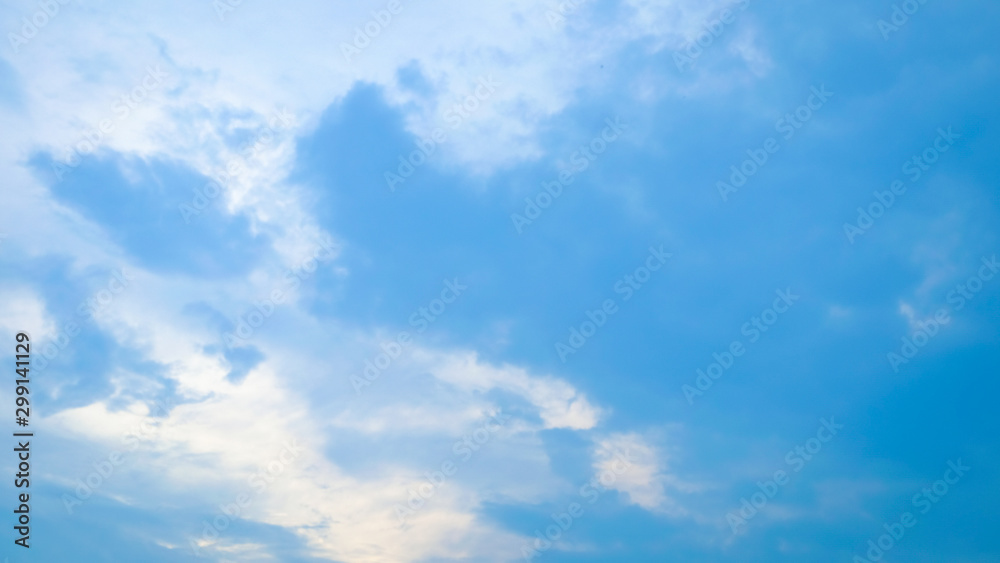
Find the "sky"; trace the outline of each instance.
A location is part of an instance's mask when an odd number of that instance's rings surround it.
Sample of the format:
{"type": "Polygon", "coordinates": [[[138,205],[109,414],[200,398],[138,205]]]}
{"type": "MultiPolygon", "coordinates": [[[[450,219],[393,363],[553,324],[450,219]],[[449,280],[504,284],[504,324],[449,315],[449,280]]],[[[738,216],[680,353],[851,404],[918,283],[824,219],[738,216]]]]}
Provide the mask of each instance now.
{"type": "Polygon", "coordinates": [[[0,391],[8,433],[0,457],[4,563],[48,561],[436,563],[455,562],[994,562],[1000,560],[997,394],[1000,357],[999,38],[1000,5],[983,0],[770,3],[750,0],[374,1],[353,2],[2,0],[0,13],[0,357],[10,371],[0,391]],[[17,343],[30,344],[29,391],[17,391],[17,343]],[[17,398],[28,396],[28,426],[16,423],[17,398]],[[29,475],[17,478],[22,450],[30,450],[29,475]]]}

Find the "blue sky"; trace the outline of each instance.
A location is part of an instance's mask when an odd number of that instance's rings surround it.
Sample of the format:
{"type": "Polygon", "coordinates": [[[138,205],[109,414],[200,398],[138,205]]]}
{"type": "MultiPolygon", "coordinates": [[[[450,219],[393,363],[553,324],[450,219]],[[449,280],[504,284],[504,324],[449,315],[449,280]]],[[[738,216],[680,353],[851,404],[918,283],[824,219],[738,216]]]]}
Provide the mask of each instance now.
{"type": "MultiPolygon", "coordinates": [[[[9,366],[19,331],[32,338],[31,549],[19,547],[9,524],[1,553],[11,561],[335,561],[340,563],[882,561],[981,563],[1000,559],[994,525],[998,495],[994,377],[1000,354],[997,175],[998,9],[992,2],[774,3],[676,0],[456,3],[365,2],[347,6],[297,0],[278,7],[225,1],[160,4],[5,1],[0,16],[7,42],[0,55],[0,169],[0,334],[9,366]]],[[[6,477],[0,490],[11,507],[18,491],[6,477]]],[[[14,405],[13,384],[0,387],[0,403],[14,405]]],[[[17,472],[13,454],[0,461],[7,476],[17,472]]]]}

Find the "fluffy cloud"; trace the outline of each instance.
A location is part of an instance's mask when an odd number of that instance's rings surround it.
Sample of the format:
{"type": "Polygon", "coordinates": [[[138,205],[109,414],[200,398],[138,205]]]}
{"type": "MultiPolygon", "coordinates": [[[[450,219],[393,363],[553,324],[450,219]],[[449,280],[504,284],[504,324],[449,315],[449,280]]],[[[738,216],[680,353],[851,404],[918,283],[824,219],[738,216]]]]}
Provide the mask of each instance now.
{"type": "MultiPolygon", "coordinates": [[[[335,261],[341,244],[319,228],[305,190],[290,180],[297,137],[316,126],[323,112],[361,82],[376,84],[403,113],[410,132],[423,138],[439,127],[449,127],[448,159],[475,172],[486,172],[543,154],[538,141],[549,119],[573,104],[580,88],[603,88],[593,69],[637,40],[655,50],[681,45],[722,2],[628,0],[609,19],[586,1],[555,23],[543,4],[522,0],[486,4],[443,2],[408,4],[355,56],[345,57],[343,49],[383,6],[295,1],[278,6],[245,3],[220,17],[208,2],[191,0],[169,5],[68,3],[33,39],[5,55],[17,94],[0,101],[0,115],[18,135],[0,139],[0,170],[15,189],[0,192],[0,220],[13,232],[39,234],[11,250],[26,257],[65,257],[74,272],[129,267],[135,283],[88,327],[163,372],[157,377],[113,363],[106,373],[86,375],[107,378],[112,394],[89,404],[53,411],[41,424],[54,434],[104,452],[127,447],[132,460],[96,492],[147,509],[168,498],[188,508],[231,502],[249,489],[252,501],[240,517],[293,530],[320,556],[352,563],[454,558],[500,561],[515,557],[521,539],[480,515],[485,501],[537,502],[565,484],[551,469],[541,433],[548,430],[595,431],[603,411],[566,380],[513,365],[490,365],[468,350],[419,349],[400,361],[392,378],[356,403],[346,397],[348,370],[362,362],[356,345],[372,336],[311,317],[299,308],[295,291],[270,322],[283,329],[257,336],[243,379],[233,382],[217,325],[191,321],[192,308],[227,323],[272,289],[287,269],[301,266],[319,239],[335,249],[323,268],[349,276],[335,261]],[[49,174],[51,157],[60,174],[82,174],[81,160],[113,170],[119,190],[106,205],[121,205],[137,195],[200,205],[199,196],[220,213],[248,219],[244,237],[266,236],[270,248],[253,254],[244,280],[130,263],[129,244],[146,239],[77,203],[91,195],[49,174]],[[513,416],[471,462],[481,466],[454,478],[401,527],[394,509],[447,456],[450,443],[477,430],[484,417],[501,410],[513,416]],[[330,445],[349,445],[351,440],[413,445],[412,450],[374,451],[362,471],[330,445]],[[454,124],[456,109],[485,82],[490,90],[454,124]],[[149,404],[170,391],[169,414],[151,417],[149,404]],[[144,424],[152,429],[126,446],[123,436],[144,424]],[[263,473],[274,480],[258,491],[253,478],[263,473]],[[168,171],[185,181],[163,181],[168,171]]],[[[665,469],[655,450],[636,435],[615,435],[600,442],[593,465],[599,472],[610,462],[604,453],[623,448],[633,455],[633,467],[615,486],[644,509],[672,511],[665,469]]],[[[5,292],[4,330],[32,329],[40,339],[55,333],[42,295],[18,287],[5,292]]],[[[192,538],[195,548],[224,557],[241,557],[256,545],[221,534],[192,538]]],[[[161,212],[180,222],[213,219],[151,204],[140,223],[163,226],[161,212]]],[[[79,467],[53,463],[54,481],[73,484],[79,467]]],[[[6,29],[36,8],[7,8],[2,12],[6,29]]]]}
{"type": "Polygon", "coordinates": [[[676,499],[668,495],[668,490],[690,492],[694,487],[682,483],[676,475],[670,474],[662,452],[653,446],[642,435],[634,433],[618,433],[596,440],[593,456],[593,466],[595,474],[602,484],[625,495],[629,502],[650,511],[679,516],[686,514],[686,510],[680,506],[676,499]]]}

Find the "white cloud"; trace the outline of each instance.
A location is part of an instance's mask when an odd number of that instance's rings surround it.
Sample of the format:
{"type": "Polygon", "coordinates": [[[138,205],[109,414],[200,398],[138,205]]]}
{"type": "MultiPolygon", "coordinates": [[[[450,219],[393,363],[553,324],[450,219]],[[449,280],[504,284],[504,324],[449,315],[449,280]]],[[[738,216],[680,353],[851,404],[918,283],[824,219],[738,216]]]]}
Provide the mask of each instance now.
{"type": "Polygon", "coordinates": [[[545,428],[564,428],[578,430],[592,429],[599,422],[600,410],[590,404],[586,398],[566,382],[550,377],[532,377],[523,369],[511,366],[495,367],[480,363],[474,353],[436,357],[426,354],[417,355],[425,361],[433,361],[436,365],[430,369],[435,377],[464,389],[481,393],[496,388],[518,394],[538,408],[545,428]]]}
{"type": "Polygon", "coordinates": [[[668,493],[668,488],[677,491],[692,491],[693,487],[683,484],[678,478],[667,471],[667,465],[662,453],[648,442],[646,438],[636,433],[618,433],[596,440],[593,455],[593,465],[595,476],[605,486],[623,493],[631,503],[651,512],[663,513],[672,516],[681,516],[688,512],[668,493]]]}
{"type": "MultiPolygon", "coordinates": [[[[522,539],[479,516],[484,502],[537,502],[566,485],[552,470],[540,432],[549,429],[593,431],[605,414],[568,381],[515,366],[483,363],[473,350],[416,350],[392,369],[397,382],[382,381],[354,405],[347,366],[361,364],[357,344],[372,337],[307,315],[292,298],[269,323],[286,330],[263,331],[252,340],[268,358],[237,385],[228,380],[220,353],[206,351],[220,336],[183,313],[187,304],[204,303],[232,319],[271,289],[284,268],[298,265],[314,240],[325,235],[301,191],[286,179],[295,159],[295,137],[316,128],[320,115],[361,81],[379,84],[418,137],[447,124],[444,112],[490,74],[500,83],[495,93],[450,134],[443,160],[483,172],[543,154],[537,139],[546,120],[570,106],[582,88],[603,88],[592,69],[634,40],[650,40],[657,49],[689,39],[718,2],[629,0],[622,20],[606,21],[582,8],[555,30],[546,17],[548,6],[525,0],[479,3],[429,2],[407,6],[354,62],[345,62],[340,48],[379,6],[294,0],[281,5],[245,3],[220,22],[209,2],[190,0],[172,4],[72,4],[8,61],[18,74],[24,108],[0,107],[0,116],[19,135],[0,138],[0,171],[13,187],[0,193],[0,221],[12,232],[37,234],[17,250],[29,256],[68,256],[74,269],[122,267],[123,255],[102,230],[54,201],[25,163],[36,150],[52,151],[59,160],[108,119],[115,126],[98,141],[99,151],[117,151],[132,157],[170,159],[212,178],[234,161],[245,163],[218,202],[230,212],[247,214],[256,229],[277,233],[277,257],[262,256],[247,280],[201,280],[134,270],[138,279],[95,323],[117,343],[162,366],[181,400],[132,454],[139,461],[120,470],[97,493],[150,510],[168,498],[174,505],[203,508],[207,502],[230,502],[295,439],[303,450],[249,506],[244,517],[296,531],[318,555],[350,563],[408,562],[434,557],[502,561],[518,557],[522,539]],[[400,434],[421,450],[449,443],[500,407],[518,415],[472,463],[480,463],[444,488],[402,529],[391,509],[433,464],[371,447],[372,473],[353,471],[329,444],[344,435],[360,435],[371,445],[400,434]],[[251,162],[244,162],[233,136],[240,130],[255,132],[282,107],[294,116],[293,124],[263,144],[251,162]],[[142,84],[148,68],[160,65],[168,76],[123,116],[116,102],[142,84]],[[418,69],[431,88],[426,94],[409,90],[397,78],[403,67],[418,69]]],[[[121,435],[149,418],[140,400],[160,385],[117,367],[111,370],[114,394],[91,404],[56,412],[41,422],[55,433],[102,448],[119,448],[121,435]]],[[[651,511],[677,512],[667,492],[675,485],[657,451],[637,435],[617,434],[600,442],[594,461],[595,470],[609,463],[604,452],[625,448],[633,455],[633,467],[615,484],[632,502],[651,511]]],[[[7,331],[34,327],[43,338],[55,331],[40,297],[30,290],[14,289],[0,317],[7,331]]],[[[199,543],[221,557],[240,557],[252,545],[224,537],[199,543]]],[[[72,482],[77,476],[53,465],[54,478],[72,482]]],[[[198,186],[168,186],[193,195],[198,186]]]]}
{"type": "MultiPolygon", "coordinates": [[[[0,115],[18,135],[0,138],[0,171],[15,188],[0,194],[0,221],[16,232],[42,231],[60,235],[32,240],[32,253],[66,254],[83,266],[96,264],[120,252],[98,229],[49,201],[37,179],[23,165],[36,150],[49,150],[61,161],[107,119],[114,127],[97,142],[98,152],[112,150],[144,158],[159,157],[182,163],[213,178],[238,156],[232,134],[238,127],[254,130],[283,108],[295,116],[293,127],[276,135],[231,182],[218,204],[251,217],[256,228],[272,227],[278,252],[293,252],[302,242],[291,233],[297,229],[317,230],[315,217],[304,203],[302,188],[286,182],[294,157],[294,136],[315,128],[322,113],[361,81],[379,85],[404,114],[408,128],[421,138],[443,125],[449,138],[439,153],[442,163],[459,163],[478,173],[543,154],[537,139],[547,119],[573,104],[581,89],[606,88],[593,69],[634,41],[653,38],[656,44],[675,46],[697,34],[708,17],[726,2],[629,0],[613,20],[586,3],[568,17],[566,25],[553,27],[545,14],[551,6],[526,0],[462,4],[441,1],[410,4],[351,62],[341,52],[382,3],[338,4],[296,0],[278,6],[244,2],[221,21],[210,3],[188,0],[168,5],[71,3],[26,45],[7,59],[18,75],[23,107],[0,106],[0,115]],[[474,89],[479,78],[491,76],[503,84],[455,130],[448,126],[445,112],[474,89]],[[125,112],[120,99],[143,85],[151,67],[168,75],[125,112]],[[400,85],[398,70],[416,67],[431,87],[425,96],[400,85]]],[[[9,28],[36,7],[28,4],[25,14],[8,10],[9,28]]],[[[196,186],[171,186],[193,198],[196,186]]],[[[373,187],[382,188],[383,178],[371,178],[373,187]]]]}
{"type": "MultiPolygon", "coordinates": [[[[136,301],[123,301],[108,322],[124,322],[142,312],[146,329],[142,340],[150,358],[170,367],[170,376],[188,398],[165,417],[156,418],[139,449],[125,454],[141,462],[125,466],[97,492],[139,508],[151,508],[169,497],[173,505],[199,507],[206,501],[230,505],[239,493],[250,492],[252,501],[242,517],[290,529],[301,536],[316,555],[350,563],[406,562],[432,558],[473,557],[487,562],[514,559],[523,539],[480,518],[482,502],[537,502],[562,485],[551,472],[536,422],[516,416],[486,445],[402,527],[393,508],[407,500],[407,492],[424,484],[424,473],[439,468],[442,458],[405,459],[392,452],[366,448],[375,469],[366,472],[348,471],[326,452],[338,433],[359,432],[371,443],[397,436],[429,448],[450,443],[482,423],[483,416],[496,411],[502,398],[486,400],[482,394],[494,388],[522,396],[544,421],[543,427],[590,428],[597,422],[597,410],[568,383],[509,366],[495,367],[477,361],[473,354],[418,350],[410,363],[401,361],[392,377],[420,385],[421,402],[408,392],[400,395],[395,384],[369,390],[365,397],[371,406],[360,412],[347,401],[333,400],[333,425],[328,425],[296,387],[299,376],[282,365],[282,354],[317,354],[309,360],[313,367],[322,366],[330,355],[350,355],[349,348],[283,351],[259,340],[269,359],[249,373],[239,386],[226,380],[220,358],[204,354],[198,342],[205,334],[185,332],[167,308],[146,307],[140,301],[155,298],[155,291],[136,291],[136,301]],[[249,477],[268,468],[292,440],[301,444],[301,453],[280,468],[264,492],[254,492],[249,477]],[[424,374],[429,374],[438,384],[430,384],[424,374]]],[[[121,435],[148,420],[146,407],[136,402],[116,411],[109,407],[109,400],[59,412],[43,421],[47,431],[109,450],[123,450],[121,435]]],[[[193,537],[202,552],[224,555],[242,544],[223,532],[219,538],[193,537]]],[[[338,390],[348,389],[346,374],[321,386],[323,396],[336,397],[338,390]]],[[[59,482],[75,483],[72,471],[59,482]]],[[[128,342],[131,329],[120,332],[128,342]]],[[[505,405],[505,413],[517,408],[505,405]]]]}
{"type": "Polygon", "coordinates": [[[24,331],[35,341],[36,347],[35,353],[41,353],[37,345],[50,339],[55,335],[57,329],[55,324],[46,312],[44,300],[33,290],[22,286],[0,288],[0,332],[8,342],[12,342],[15,334],[24,331]]]}

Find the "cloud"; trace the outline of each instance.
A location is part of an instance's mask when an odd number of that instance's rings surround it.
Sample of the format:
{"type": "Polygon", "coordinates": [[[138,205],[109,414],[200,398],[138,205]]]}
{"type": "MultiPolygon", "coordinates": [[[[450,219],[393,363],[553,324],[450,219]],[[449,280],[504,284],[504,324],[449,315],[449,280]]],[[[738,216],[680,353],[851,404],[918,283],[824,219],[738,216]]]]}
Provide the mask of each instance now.
{"type": "Polygon", "coordinates": [[[617,433],[596,440],[593,455],[593,468],[596,476],[602,484],[625,495],[629,502],[649,511],[676,517],[687,514],[687,510],[681,507],[677,500],[668,494],[668,489],[688,492],[693,488],[683,484],[676,475],[670,474],[662,453],[648,442],[646,438],[636,433],[617,433]],[[613,476],[614,478],[610,485],[602,476],[613,476]]]}
{"type": "Polygon", "coordinates": [[[25,330],[37,342],[43,342],[55,335],[56,329],[55,324],[46,312],[45,301],[32,289],[20,286],[0,288],[0,330],[10,342],[14,335],[25,330]]]}
{"type": "Polygon", "coordinates": [[[21,91],[33,111],[15,119],[37,126],[23,140],[37,148],[51,148],[58,156],[106,118],[118,125],[100,144],[114,150],[179,159],[206,175],[226,161],[227,137],[236,124],[265,118],[284,106],[302,118],[298,127],[311,127],[322,110],[342,97],[359,81],[385,86],[393,103],[407,109],[409,130],[422,137],[446,123],[445,113],[472,93],[490,75],[502,85],[455,131],[449,151],[460,162],[487,168],[540,154],[537,136],[544,121],[574,102],[580,85],[592,85],[595,64],[635,42],[649,38],[674,46],[697,35],[705,23],[725,2],[629,0],[612,19],[585,2],[561,27],[550,24],[548,6],[524,0],[458,6],[447,1],[406,4],[359,55],[348,60],[341,51],[372,18],[370,7],[297,0],[278,8],[245,4],[220,22],[209,5],[191,0],[178,6],[116,6],[113,10],[96,7],[64,13],[54,25],[74,25],[48,29],[9,62],[23,83],[21,91]],[[116,103],[140,86],[151,64],[169,76],[120,121],[116,121],[116,103]],[[400,68],[419,74],[427,88],[412,90],[412,80],[400,79],[400,68]],[[283,36],[282,50],[258,38],[283,36]],[[109,25],[120,31],[114,35],[100,34],[109,25]],[[33,72],[44,64],[46,73],[33,72]]]}
{"type": "MultiPolygon", "coordinates": [[[[191,0],[171,5],[98,5],[68,9],[0,68],[7,85],[0,95],[28,109],[0,106],[5,121],[23,134],[0,141],[0,171],[15,187],[0,194],[0,220],[13,231],[42,233],[17,251],[46,259],[64,255],[81,272],[129,267],[137,280],[97,319],[77,348],[99,338],[131,361],[112,355],[75,366],[72,377],[101,384],[100,395],[64,401],[56,382],[37,389],[54,403],[41,424],[55,436],[93,452],[124,450],[130,459],[94,493],[151,512],[168,502],[189,516],[206,513],[210,522],[245,493],[251,497],[238,518],[290,530],[316,555],[348,563],[404,562],[431,559],[510,560],[525,539],[485,515],[487,504],[539,503],[567,485],[551,461],[545,431],[597,432],[611,414],[570,380],[523,366],[483,361],[474,349],[440,346],[415,349],[360,400],[349,393],[350,366],[363,365],[363,349],[382,329],[342,325],[338,317],[317,319],[298,302],[299,292],[316,291],[306,279],[237,352],[223,350],[220,336],[312,254],[317,239],[342,244],[321,228],[312,193],[293,175],[299,140],[321,125],[321,117],[361,84],[375,85],[409,132],[421,139],[440,127],[449,131],[443,164],[470,173],[488,173],[544,155],[550,120],[577,102],[582,90],[602,92],[618,87],[593,70],[636,43],[655,51],[681,45],[722,2],[628,0],[608,19],[597,4],[584,4],[560,26],[551,25],[546,6],[526,0],[482,4],[443,2],[408,4],[353,61],[344,59],[342,49],[372,17],[370,7],[295,0],[279,7],[245,3],[220,20],[209,3],[191,0]],[[451,443],[476,429],[486,414],[502,411],[513,417],[475,457],[476,471],[462,472],[437,494],[403,527],[393,510],[450,452],[451,443]],[[148,405],[166,393],[173,403],[134,447],[122,435],[152,418],[148,405]],[[490,90],[456,124],[448,118],[482,87],[490,90]],[[71,166],[63,179],[50,176],[55,163],[71,166]],[[187,217],[180,210],[190,203],[200,212],[187,217]],[[292,116],[279,127],[274,119],[285,112],[292,116]],[[281,37],[281,49],[261,37],[281,37]]],[[[610,467],[612,452],[627,451],[632,466],[614,485],[630,502],[654,513],[682,514],[671,493],[682,488],[658,450],[637,433],[599,438],[592,462],[598,473],[610,467]]],[[[0,321],[10,331],[34,327],[44,339],[55,333],[43,293],[15,287],[0,321]]],[[[181,543],[224,559],[269,549],[235,530],[207,535],[191,516],[199,532],[181,543]]],[[[51,460],[52,479],[64,486],[80,477],[75,461],[51,460]]],[[[333,250],[323,270],[348,276],[333,250]]],[[[741,35],[740,51],[762,58],[741,35]]],[[[161,531],[161,545],[177,545],[177,537],[161,531]]]]}
{"type": "Polygon", "coordinates": [[[545,428],[563,428],[577,430],[587,430],[596,426],[600,417],[600,410],[590,404],[586,398],[566,382],[550,377],[532,377],[523,369],[507,365],[495,367],[478,362],[475,352],[444,357],[424,354],[417,357],[434,364],[430,372],[437,378],[463,389],[481,393],[494,389],[505,390],[519,395],[538,408],[545,428]]]}
{"type": "MultiPolygon", "coordinates": [[[[239,517],[289,529],[303,539],[315,555],[352,563],[472,557],[485,561],[505,561],[515,556],[522,539],[481,517],[484,500],[537,501],[559,481],[550,475],[543,446],[535,434],[545,428],[592,429],[600,412],[568,383],[551,377],[540,377],[513,366],[496,367],[478,361],[473,353],[417,350],[411,363],[402,362],[393,377],[418,383],[429,407],[411,406],[413,395],[393,393],[394,386],[370,390],[366,397],[381,407],[359,413],[342,404],[331,428],[312,410],[307,399],[293,389],[295,378],[281,368],[281,355],[264,345],[265,357],[236,384],[228,376],[229,366],[222,356],[198,351],[200,334],[174,335],[174,329],[163,325],[147,334],[157,359],[167,365],[178,382],[178,402],[143,435],[140,448],[126,448],[120,436],[149,420],[148,406],[140,399],[113,410],[108,400],[61,411],[45,419],[46,430],[78,442],[83,440],[141,461],[110,477],[97,494],[149,509],[165,498],[185,507],[206,506],[214,516],[245,492],[251,500],[239,517]],[[366,443],[392,443],[396,435],[421,449],[436,448],[443,435],[446,445],[475,428],[489,412],[516,412],[521,408],[500,396],[484,397],[490,390],[507,392],[525,399],[544,423],[541,427],[519,414],[468,463],[477,465],[441,487],[413,518],[402,527],[393,508],[407,500],[407,492],[425,483],[425,476],[452,453],[411,458],[389,451],[381,453],[364,450],[375,462],[366,472],[346,468],[326,452],[330,441],[341,441],[343,433],[362,432],[366,443]],[[294,458],[282,459],[288,444],[296,444],[294,458]],[[491,497],[483,496],[485,487],[494,491],[491,497]],[[431,385],[424,373],[440,383],[431,385]]],[[[233,532],[192,537],[199,551],[224,555],[247,541],[233,532]]],[[[130,317],[129,306],[122,306],[121,317],[130,317]]],[[[324,363],[321,355],[310,360],[316,365],[324,363]]]]}

